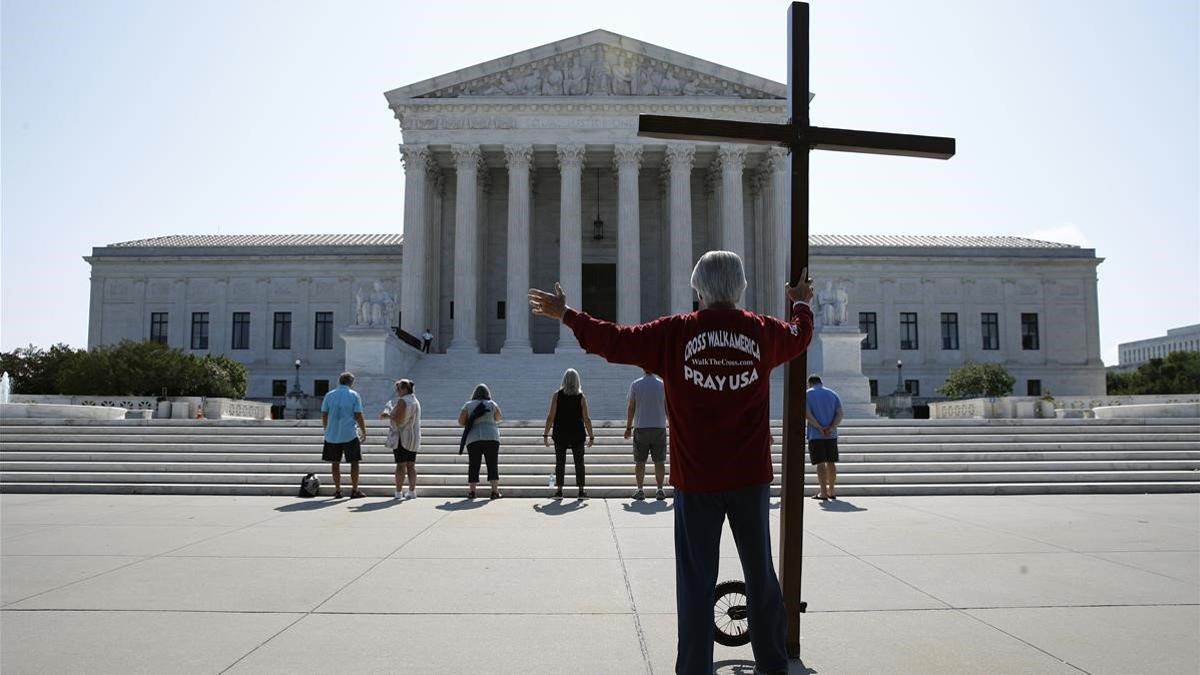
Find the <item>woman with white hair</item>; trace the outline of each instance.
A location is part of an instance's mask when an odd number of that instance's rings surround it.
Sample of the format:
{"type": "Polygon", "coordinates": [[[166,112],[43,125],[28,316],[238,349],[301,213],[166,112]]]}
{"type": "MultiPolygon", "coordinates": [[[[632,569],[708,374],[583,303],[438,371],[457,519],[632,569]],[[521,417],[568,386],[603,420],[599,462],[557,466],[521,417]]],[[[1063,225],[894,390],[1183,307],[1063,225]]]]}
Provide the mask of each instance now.
{"type": "Polygon", "coordinates": [[[550,440],[554,441],[555,455],[555,487],[554,498],[561,498],[565,477],[565,451],[570,448],[574,461],[577,496],[580,500],[586,497],[584,456],[585,446],[590,447],[595,440],[586,399],[582,391],[579,374],[574,368],[568,368],[564,373],[560,387],[552,396],[543,434],[544,445],[549,446],[550,440]]]}
{"type": "Polygon", "coordinates": [[[459,455],[466,446],[469,455],[468,476],[468,498],[476,498],[476,486],[479,481],[481,459],[486,461],[489,482],[491,487],[490,499],[495,499],[502,496],[498,486],[499,477],[498,466],[498,453],[500,442],[500,433],[497,425],[502,421],[502,410],[492,399],[488,385],[480,383],[475,387],[471,400],[467,401],[459,412],[458,423],[465,428],[460,443],[459,455]]]}
{"type": "Polygon", "coordinates": [[[674,507],[678,644],[676,673],[713,673],[713,600],[723,522],[729,521],[746,579],[751,640],[757,672],[787,672],[788,662],[785,646],[786,618],[781,591],[772,561],[769,524],[769,489],[773,476],[770,449],[769,403],[771,370],[805,351],[813,333],[812,291],[805,268],[796,285],[783,288],[791,306],[789,322],[737,308],[747,283],[740,257],[729,251],[711,251],[699,258],[690,281],[700,300],[700,310],[666,317],[635,326],[619,326],[571,309],[558,283],[553,293],[531,289],[529,296],[532,313],[561,321],[573,331],[581,347],[612,362],[636,365],[663,378],[672,446],[671,484],[675,489],[674,507]]]}

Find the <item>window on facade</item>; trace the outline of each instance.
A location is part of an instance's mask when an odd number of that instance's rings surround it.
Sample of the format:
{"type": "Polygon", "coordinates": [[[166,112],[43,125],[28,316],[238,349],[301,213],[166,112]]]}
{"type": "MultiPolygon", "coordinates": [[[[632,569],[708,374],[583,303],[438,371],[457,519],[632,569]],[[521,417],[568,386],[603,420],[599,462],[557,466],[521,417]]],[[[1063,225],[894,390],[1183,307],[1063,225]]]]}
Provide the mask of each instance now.
{"type": "Polygon", "coordinates": [[[330,391],[330,381],[327,379],[318,379],[313,381],[313,386],[314,396],[319,397],[323,397],[330,391]]]}
{"type": "Polygon", "coordinates": [[[286,396],[288,383],[286,379],[276,379],[272,381],[272,396],[277,397],[281,397],[286,396]]]}
{"type": "Polygon", "coordinates": [[[250,316],[249,312],[234,312],[232,316],[232,325],[231,350],[244,350],[249,349],[249,340],[250,316]]]}
{"type": "Polygon", "coordinates": [[[863,350],[874,350],[878,349],[877,334],[877,321],[875,312],[859,312],[859,330],[867,335],[860,345],[863,350]]]}
{"type": "Polygon", "coordinates": [[[497,320],[506,320],[506,301],[497,301],[497,307],[496,316],[497,320]]]}
{"type": "Polygon", "coordinates": [[[1038,315],[1035,313],[1021,313],[1021,322],[1022,350],[1038,350],[1040,347],[1038,323],[1038,315]]]}
{"type": "Polygon", "coordinates": [[[313,346],[315,350],[329,350],[333,348],[333,312],[315,312],[314,342],[313,346]]]}
{"type": "Polygon", "coordinates": [[[982,349],[987,350],[998,350],[1000,345],[998,315],[997,313],[981,313],[981,322],[982,349]]]}
{"type": "Polygon", "coordinates": [[[951,313],[943,312],[941,315],[941,328],[942,350],[959,350],[958,318],[957,313],[951,313]]]}
{"type": "Polygon", "coordinates": [[[1027,381],[1027,396],[1042,396],[1042,390],[1041,381],[1037,379],[1031,379],[1027,381]]]}
{"type": "Polygon", "coordinates": [[[273,349],[280,350],[291,349],[291,312],[275,312],[273,319],[273,349]]]}
{"type": "Polygon", "coordinates": [[[155,312],[151,314],[150,341],[162,344],[168,344],[168,313],[164,312],[155,312]]]}
{"type": "Polygon", "coordinates": [[[192,315],[191,338],[191,349],[196,350],[207,350],[209,347],[209,314],[206,312],[194,312],[192,315]]]}
{"type": "Polygon", "coordinates": [[[872,379],[868,379],[870,397],[874,398],[878,396],[878,380],[872,379]]]}
{"type": "Polygon", "coordinates": [[[911,396],[919,396],[920,394],[919,380],[911,379],[904,380],[905,389],[911,396]]]}
{"type": "Polygon", "coordinates": [[[901,336],[900,349],[905,350],[915,350],[919,348],[918,335],[918,324],[917,313],[913,312],[902,312],[900,315],[901,336]]]}

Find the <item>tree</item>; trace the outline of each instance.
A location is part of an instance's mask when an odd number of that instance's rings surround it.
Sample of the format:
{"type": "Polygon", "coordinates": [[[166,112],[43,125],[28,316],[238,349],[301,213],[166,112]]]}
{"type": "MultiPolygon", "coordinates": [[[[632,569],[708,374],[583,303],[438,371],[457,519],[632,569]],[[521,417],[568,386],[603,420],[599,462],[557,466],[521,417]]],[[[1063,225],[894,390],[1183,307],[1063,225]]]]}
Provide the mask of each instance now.
{"type": "Polygon", "coordinates": [[[1188,351],[1175,351],[1162,358],[1154,358],[1138,367],[1135,372],[1124,373],[1108,372],[1107,377],[1107,394],[1114,395],[1192,394],[1200,393],[1200,352],[1188,351]]]}
{"type": "Polygon", "coordinates": [[[944,385],[938,388],[937,392],[954,399],[1007,396],[1012,393],[1016,379],[1000,364],[967,363],[951,371],[944,385]]]}
{"type": "Polygon", "coordinates": [[[157,396],[165,390],[168,395],[240,398],[245,395],[248,377],[245,365],[224,356],[194,356],[152,341],[139,342],[124,341],[116,345],[98,347],[86,352],[79,352],[74,360],[62,370],[57,381],[57,390],[63,394],[87,395],[157,396]]]}
{"type": "Polygon", "coordinates": [[[8,372],[12,381],[12,393],[23,394],[59,394],[58,380],[62,372],[70,366],[84,350],[76,350],[65,344],[60,343],[52,346],[47,350],[31,345],[8,352],[0,353],[0,371],[8,372]]]}

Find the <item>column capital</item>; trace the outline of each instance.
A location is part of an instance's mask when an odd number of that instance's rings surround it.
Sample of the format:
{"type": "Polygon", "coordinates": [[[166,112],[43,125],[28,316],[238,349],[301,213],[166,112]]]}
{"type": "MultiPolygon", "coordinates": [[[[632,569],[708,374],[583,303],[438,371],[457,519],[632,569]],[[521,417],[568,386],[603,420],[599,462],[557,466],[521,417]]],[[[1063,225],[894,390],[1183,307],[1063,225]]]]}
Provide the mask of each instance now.
{"type": "Polygon", "coordinates": [[[418,168],[427,170],[428,166],[432,159],[428,145],[418,144],[401,144],[399,148],[406,173],[418,168]]]}
{"type": "Polygon", "coordinates": [[[618,170],[625,169],[639,169],[641,164],[643,151],[643,146],[638,144],[616,144],[614,147],[614,168],[618,170]]]}
{"type": "Polygon", "coordinates": [[[665,156],[670,172],[690,172],[693,166],[696,146],[692,144],[673,144],[667,144],[665,156]]]}
{"type": "Polygon", "coordinates": [[[529,170],[531,165],[533,150],[532,144],[506,144],[503,148],[509,170],[529,170]]]}
{"type": "Polygon", "coordinates": [[[583,144],[566,144],[557,146],[556,152],[560,170],[566,168],[582,168],[584,161],[586,149],[583,144]]]}
{"type": "Polygon", "coordinates": [[[749,185],[750,193],[753,195],[757,195],[762,193],[764,189],[769,183],[769,175],[764,172],[757,171],[750,174],[749,185]]]}
{"type": "Polygon", "coordinates": [[[737,144],[723,143],[718,146],[718,157],[722,171],[742,171],[747,151],[746,146],[737,144]]]}
{"type": "Polygon", "coordinates": [[[457,144],[452,144],[451,149],[455,159],[456,169],[460,171],[467,170],[477,170],[478,166],[482,159],[479,146],[475,145],[457,144]]]}
{"type": "Polygon", "coordinates": [[[768,149],[766,156],[766,165],[769,171],[778,172],[784,172],[788,170],[787,161],[790,153],[788,149],[780,146],[775,146],[768,149]]]}

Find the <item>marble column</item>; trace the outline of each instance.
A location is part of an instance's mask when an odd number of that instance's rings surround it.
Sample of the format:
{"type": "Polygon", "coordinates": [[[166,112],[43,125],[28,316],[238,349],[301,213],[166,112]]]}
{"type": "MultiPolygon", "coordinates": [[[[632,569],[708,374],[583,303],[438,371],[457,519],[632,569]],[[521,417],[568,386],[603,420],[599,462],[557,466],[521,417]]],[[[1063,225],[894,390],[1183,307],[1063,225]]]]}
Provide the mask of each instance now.
{"type": "Polygon", "coordinates": [[[640,233],[638,176],[642,157],[642,145],[618,144],[614,146],[614,164],[618,174],[618,231],[617,254],[617,323],[628,325],[641,323],[641,310],[640,233]]]}
{"type": "Polygon", "coordinates": [[[405,190],[402,261],[401,306],[401,329],[415,336],[420,336],[427,326],[425,301],[427,228],[426,217],[427,202],[426,198],[428,165],[430,160],[429,148],[425,145],[405,144],[400,146],[405,173],[405,190]]]}
{"type": "Polygon", "coordinates": [[[428,196],[426,203],[426,227],[427,239],[425,255],[424,302],[426,310],[425,328],[429,328],[434,336],[431,352],[439,352],[443,343],[440,336],[442,243],[442,202],[444,181],[441,172],[431,159],[426,192],[428,196]]]}
{"type": "MultiPolygon", "coordinates": [[[[560,264],[559,281],[569,302],[575,307],[582,307],[582,209],[581,186],[585,149],[583,144],[558,145],[557,154],[561,177],[560,212],[560,264]]],[[[577,353],[582,351],[572,331],[560,323],[559,341],[555,349],[555,353],[577,353]]]]}
{"type": "Polygon", "coordinates": [[[718,151],[718,157],[720,162],[722,190],[721,196],[722,216],[722,248],[736,253],[745,260],[745,240],[743,186],[742,176],[746,153],[746,146],[732,144],[720,144],[718,151]]]}
{"type": "Polygon", "coordinates": [[[525,310],[530,282],[530,168],[533,148],[531,144],[504,145],[504,150],[508,171],[507,268],[506,272],[507,286],[505,324],[506,333],[501,353],[515,352],[531,353],[529,334],[529,312],[525,310]]]}
{"type": "Polygon", "coordinates": [[[670,176],[669,198],[669,242],[668,311],[673,314],[692,311],[693,293],[690,287],[690,277],[693,265],[691,184],[691,175],[695,150],[695,145],[671,144],[666,149],[666,161],[670,176]]]}
{"type": "MultiPolygon", "coordinates": [[[[799,274],[799,270],[789,271],[790,258],[791,223],[790,208],[790,158],[786,149],[779,147],[771,147],[767,153],[767,164],[770,178],[769,189],[768,216],[767,220],[770,230],[773,274],[779,285],[793,281],[792,276],[799,274]]],[[[770,312],[780,318],[786,319],[790,314],[790,307],[784,296],[783,291],[779,290],[774,297],[768,295],[770,312]]]]}
{"type": "Polygon", "coordinates": [[[479,272],[477,263],[478,253],[478,218],[477,209],[478,169],[480,154],[478,146],[455,144],[451,146],[456,166],[456,187],[454,261],[454,304],[453,319],[454,333],[448,351],[479,352],[477,336],[477,301],[479,272]]]}

